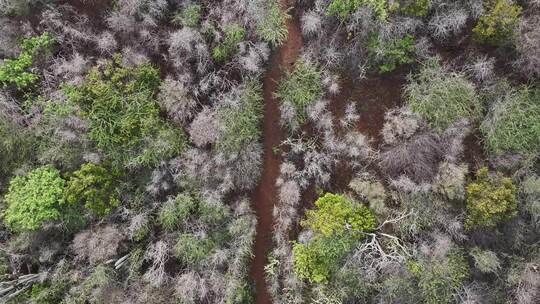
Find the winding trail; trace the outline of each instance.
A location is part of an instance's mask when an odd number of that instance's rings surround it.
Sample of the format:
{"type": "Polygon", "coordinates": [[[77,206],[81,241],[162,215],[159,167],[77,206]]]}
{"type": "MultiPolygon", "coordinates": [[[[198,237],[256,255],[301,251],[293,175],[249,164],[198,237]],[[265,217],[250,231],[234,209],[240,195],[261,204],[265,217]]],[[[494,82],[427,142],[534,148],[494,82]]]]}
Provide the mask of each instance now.
{"type": "MultiPolygon", "coordinates": [[[[259,183],[252,195],[252,200],[256,215],[258,219],[253,253],[254,257],[251,266],[250,275],[255,285],[256,304],[272,304],[271,298],[266,285],[264,267],[267,263],[267,255],[270,251],[272,246],[273,214],[274,203],[277,199],[277,191],[275,183],[279,173],[281,157],[273,153],[273,148],[278,147],[281,141],[279,101],[274,98],[274,93],[277,88],[277,83],[282,76],[284,71],[290,69],[298,57],[303,43],[298,22],[294,17],[287,20],[288,38],[271,56],[267,72],[263,82],[264,108],[263,131],[263,146],[264,150],[262,175],[259,183]]],[[[280,9],[286,10],[289,5],[287,0],[279,0],[280,9]]]]}

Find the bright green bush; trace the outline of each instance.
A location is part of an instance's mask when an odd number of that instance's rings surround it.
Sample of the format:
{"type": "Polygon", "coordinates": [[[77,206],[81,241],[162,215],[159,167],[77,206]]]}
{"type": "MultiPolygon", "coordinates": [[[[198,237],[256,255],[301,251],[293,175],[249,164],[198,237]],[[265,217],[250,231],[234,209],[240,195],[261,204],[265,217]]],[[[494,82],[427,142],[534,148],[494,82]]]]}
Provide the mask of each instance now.
{"type": "Polygon", "coordinates": [[[257,20],[257,27],[256,29],[259,36],[265,41],[269,43],[274,46],[278,46],[282,44],[286,39],[288,35],[288,31],[287,27],[286,22],[290,17],[286,12],[281,10],[278,5],[277,1],[271,0],[272,1],[267,1],[268,5],[265,16],[257,20]]]}
{"type": "Polygon", "coordinates": [[[481,105],[476,94],[474,85],[469,81],[462,74],[451,72],[441,66],[438,58],[433,58],[426,61],[417,75],[409,78],[409,82],[405,88],[405,96],[409,105],[413,112],[420,114],[428,122],[429,126],[439,131],[446,129],[461,118],[476,119],[481,113],[481,105]]]}
{"type": "Polygon", "coordinates": [[[19,89],[24,89],[33,84],[39,79],[39,76],[30,71],[30,69],[34,62],[35,58],[40,51],[47,50],[53,43],[53,39],[46,33],[44,33],[40,36],[24,39],[21,44],[22,51],[16,59],[5,59],[0,65],[0,84],[4,87],[10,85],[14,85],[19,89]]]}
{"type": "Polygon", "coordinates": [[[98,216],[103,216],[109,213],[121,203],[116,197],[114,183],[115,176],[102,166],[90,163],[81,165],[80,169],[70,174],[64,192],[66,202],[73,205],[81,205],[88,209],[98,216]]]}
{"type": "Polygon", "coordinates": [[[226,152],[238,152],[246,145],[252,142],[260,141],[261,133],[261,122],[263,114],[263,104],[262,89],[260,84],[254,81],[250,81],[246,83],[240,99],[240,103],[234,105],[230,105],[220,108],[218,115],[223,127],[217,143],[217,149],[226,152]]]}
{"type": "Polygon", "coordinates": [[[190,4],[181,11],[173,16],[172,21],[175,24],[182,25],[188,27],[196,27],[200,21],[201,18],[202,6],[198,4],[190,4]]]}
{"type": "Polygon", "coordinates": [[[4,222],[11,228],[18,231],[33,230],[40,228],[45,221],[60,220],[63,216],[63,212],[62,207],[65,203],[63,193],[65,182],[60,175],[60,172],[53,167],[47,165],[35,169],[31,171],[25,176],[16,176],[10,182],[8,191],[5,197],[5,202],[7,206],[3,213],[4,222]]]}
{"type": "Polygon", "coordinates": [[[316,234],[308,243],[294,243],[293,248],[293,261],[295,273],[301,278],[313,282],[319,283],[326,282],[339,264],[344,255],[348,252],[355,241],[363,237],[362,232],[375,229],[376,220],[373,214],[367,207],[344,196],[327,193],[315,202],[316,209],[306,211],[306,220],[301,224],[310,228],[316,234]]]}
{"type": "Polygon", "coordinates": [[[509,88],[503,98],[494,104],[491,111],[483,122],[480,128],[485,137],[484,144],[488,151],[498,154],[499,153],[509,152],[527,154],[536,154],[540,149],[540,89],[531,89],[526,87],[519,90],[509,88]]]}
{"type": "Polygon", "coordinates": [[[321,79],[321,72],[315,64],[300,60],[296,62],[291,72],[287,72],[283,80],[280,81],[275,95],[283,102],[287,102],[294,106],[299,122],[302,123],[306,121],[306,106],[315,101],[322,96],[321,79]]]}
{"type": "Polygon", "coordinates": [[[306,220],[301,223],[314,231],[321,234],[326,237],[333,236],[342,236],[346,234],[374,230],[376,223],[376,219],[372,212],[362,204],[352,200],[344,196],[330,193],[327,193],[315,201],[316,210],[306,210],[306,220]]]}
{"type": "Polygon", "coordinates": [[[346,19],[348,16],[362,5],[366,5],[370,7],[374,12],[377,17],[381,20],[385,20],[387,16],[386,4],[387,0],[332,0],[328,6],[327,11],[329,15],[337,16],[342,19],[346,19]]]}
{"type": "Polygon", "coordinates": [[[108,156],[115,167],[126,166],[131,167],[155,165],[163,159],[177,155],[183,146],[185,137],[181,129],[175,128],[161,119],[159,115],[159,108],[155,99],[155,94],[160,84],[159,71],[150,64],[143,64],[136,67],[123,66],[120,55],[116,55],[113,59],[91,69],[81,86],[76,87],[70,86],[65,87],[65,91],[71,101],[80,105],[83,114],[90,122],[90,137],[96,144],[108,156]]]}
{"type": "Polygon", "coordinates": [[[484,0],[485,9],[486,13],[481,16],[477,24],[473,29],[474,37],[478,42],[496,45],[503,44],[511,39],[514,34],[514,31],[518,23],[522,8],[511,0],[484,0]]]}
{"type": "Polygon", "coordinates": [[[467,185],[466,190],[466,218],[465,225],[467,228],[484,227],[494,227],[500,223],[513,217],[517,214],[516,188],[510,178],[504,177],[499,174],[493,175],[489,175],[487,167],[483,167],[476,172],[476,181],[467,185]]]}
{"type": "Polygon", "coordinates": [[[212,49],[212,58],[216,61],[223,62],[229,59],[237,50],[237,45],[244,39],[246,32],[244,28],[237,24],[229,24],[224,27],[224,37],[223,41],[212,49]]]}
{"type": "Polygon", "coordinates": [[[200,238],[193,234],[184,233],[180,235],[176,244],[174,248],[175,256],[179,258],[185,264],[190,267],[198,265],[203,261],[209,257],[211,252],[215,246],[214,242],[208,238],[200,238]]]}
{"type": "Polygon", "coordinates": [[[197,206],[197,201],[191,196],[185,193],[181,193],[174,198],[167,201],[160,209],[158,216],[159,223],[167,230],[173,230],[179,226],[182,222],[187,220],[196,210],[197,206]]]}
{"type": "Polygon", "coordinates": [[[292,251],[293,255],[293,265],[295,273],[299,278],[308,280],[313,283],[324,283],[328,281],[335,270],[346,253],[350,250],[353,243],[350,238],[327,238],[320,236],[316,236],[306,244],[300,243],[294,243],[292,251]]]}
{"type": "Polygon", "coordinates": [[[386,41],[382,41],[375,36],[371,41],[369,47],[369,55],[377,66],[378,64],[379,74],[382,74],[393,71],[399,65],[412,63],[414,60],[412,56],[415,49],[414,44],[414,36],[407,34],[403,38],[386,41]]]}

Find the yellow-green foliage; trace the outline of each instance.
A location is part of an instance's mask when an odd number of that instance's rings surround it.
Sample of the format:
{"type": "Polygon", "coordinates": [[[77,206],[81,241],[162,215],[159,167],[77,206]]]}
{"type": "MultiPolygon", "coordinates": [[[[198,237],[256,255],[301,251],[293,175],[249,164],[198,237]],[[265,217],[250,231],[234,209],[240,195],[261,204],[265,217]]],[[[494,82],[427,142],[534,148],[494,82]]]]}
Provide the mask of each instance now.
{"type": "Polygon", "coordinates": [[[316,209],[306,211],[306,220],[301,223],[309,227],[314,231],[320,233],[326,237],[334,235],[341,236],[347,233],[351,233],[374,230],[376,221],[372,212],[362,204],[352,200],[344,196],[330,193],[327,193],[315,202],[316,209]]]}
{"type": "Polygon", "coordinates": [[[374,12],[377,17],[382,20],[385,20],[388,14],[386,8],[386,4],[387,0],[332,0],[328,6],[327,10],[327,14],[337,16],[342,19],[345,19],[352,13],[362,5],[369,6],[374,12]]]}
{"type": "Polygon", "coordinates": [[[354,242],[363,237],[362,232],[374,230],[376,222],[373,213],[365,206],[342,195],[327,193],[315,202],[317,209],[306,211],[306,220],[301,224],[312,229],[315,235],[308,243],[295,243],[293,247],[293,263],[295,272],[299,278],[318,283],[326,282],[339,264],[344,255],[349,251],[354,242]]]}
{"type": "Polygon", "coordinates": [[[485,0],[486,13],[481,16],[477,24],[473,29],[475,39],[480,42],[494,45],[498,45],[506,42],[513,36],[515,28],[519,20],[522,8],[511,0],[485,0]]]}
{"type": "Polygon", "coordinates": [[[322,283],[327,282],[333,272],[343,257],[350,249],[352,243],[350,238],[326,238],[321,236],[317,236],[305,244],[296,242],[293,246],[293,259],[294,271],[299,278],[305,279],[313,283],[322,283]]]}
{"type": "Polygon", "coordinates": [[[113,208],[117,207],[120,202],[116,197],[114,191],[114,176],[104,167],[92,163],[82,164],[80,169],[70,174],[64,193],[66,201],[71,204],[80,204],[91,211],[98,216],[102,216],[111,212],[113,208]]]}
{"type": "Polygon", "coordinates": [[[3,213],[3,221],[11,228],[18,231],[31,230],[35,230],[41,227],[44,222],[54,220],[59,220],[63,215],[61,208],[64,203],[63,191],[65,182],[60,175],[59,171],[53,167],[47,165],[35,169],[31,171],[25,176],[16,176],[10,182],[8,191],[5,197],[7,208],[3,213]]]}
{"type": "Polygon", "coordinates": [[[501,222],[510,219],[516,215],[517,202],[516,201],[516,188],[510,178],[504,177],[497,173],[496,175],[489,175],[487,167],[483,167],[476,172],[476,181],[467,185],[466,190],[466,211],[467,215],[465,224],[467,228],[484,227],[494,227],[501,222]]]}

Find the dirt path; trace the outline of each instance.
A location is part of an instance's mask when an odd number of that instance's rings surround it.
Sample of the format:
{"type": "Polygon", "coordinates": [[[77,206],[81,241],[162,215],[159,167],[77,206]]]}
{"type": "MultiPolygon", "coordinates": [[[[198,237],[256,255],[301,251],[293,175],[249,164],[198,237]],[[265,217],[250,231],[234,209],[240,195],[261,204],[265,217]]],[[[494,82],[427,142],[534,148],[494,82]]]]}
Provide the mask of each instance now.
{"type": "MultiPolygon", "coordinates": [[[[273,207],[277,197],[277,191],[275,183],[278,176],[281,159],[279,155],[275,155],[272,150],[281,143],[281,132],[279,124],[280,114],[278,101],[272,96],[277,87],[277,83],[283,74],[283,71],[289,69],[296,60],[302,47],[302,39],[298,22],[295,18],[291,18],[287,23],[289,34],[287,39],[280,48],[273,53],[270,59],[267,73],[263,81],[264,98],[265,102],[264,110],[263,133],[264,161],[261,179],[258,186],[253,193],[252,200],[258,221],[254,249],[254,258],[251,266],[250,275],[255,284],[256,304],[268,304],[272,302],[266,286],[264,267],[267,263],[267,253],[271,250],[272,244],[273,216],[273,207]]],[[[285,10],[288,6],[288,0],[279,0],[280,7],[285,10]]]]}

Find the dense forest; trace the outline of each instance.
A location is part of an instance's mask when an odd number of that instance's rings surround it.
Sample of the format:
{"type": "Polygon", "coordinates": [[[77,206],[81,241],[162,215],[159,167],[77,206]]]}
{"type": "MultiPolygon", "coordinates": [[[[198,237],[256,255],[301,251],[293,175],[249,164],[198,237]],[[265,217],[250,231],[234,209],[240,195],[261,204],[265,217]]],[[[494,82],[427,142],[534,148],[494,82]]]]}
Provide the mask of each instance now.
{"type": "Polygon", "coordinates": [[[0,303],[21,304],[429,304],[540,304],[540,0],[0,0],[0,303]]]}

